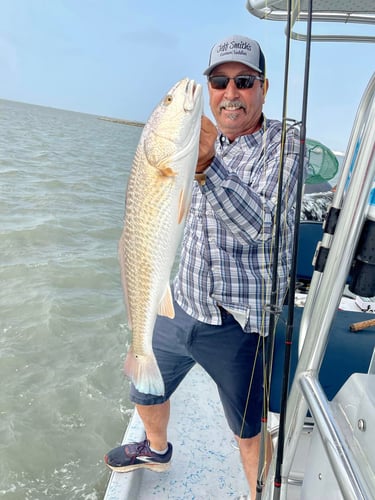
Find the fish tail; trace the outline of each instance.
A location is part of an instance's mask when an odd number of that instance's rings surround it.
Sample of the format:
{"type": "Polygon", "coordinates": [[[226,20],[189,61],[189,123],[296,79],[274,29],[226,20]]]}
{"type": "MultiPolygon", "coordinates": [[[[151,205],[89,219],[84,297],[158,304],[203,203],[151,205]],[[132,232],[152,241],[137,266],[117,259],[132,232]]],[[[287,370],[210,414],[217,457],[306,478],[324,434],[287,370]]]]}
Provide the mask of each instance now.
{"type": "Polygon", "coordinates": [[[163,380],[155,357],[153,353],[146,355],[135,355],[133,349],[130,349],[125,360],[124,367],[125,374],[131,379],[136,389],[140,392],[145,394],[164,395],[165,389],[163,380]]]}

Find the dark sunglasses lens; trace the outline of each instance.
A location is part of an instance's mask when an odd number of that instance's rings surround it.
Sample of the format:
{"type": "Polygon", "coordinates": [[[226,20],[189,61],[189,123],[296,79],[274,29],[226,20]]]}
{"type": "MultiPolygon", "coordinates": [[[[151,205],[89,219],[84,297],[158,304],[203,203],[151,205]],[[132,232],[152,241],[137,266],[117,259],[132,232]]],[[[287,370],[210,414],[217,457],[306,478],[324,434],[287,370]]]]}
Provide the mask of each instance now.
{"type": "Polygon", "coordinates": [[[247,89],[252,88],[256,77],[249,75],[245,76],[239,76],[234,78],[236,86],[239,89],[247,89]]]}
{"type": "Polygon", "coordinates": [[[224,76],[213,76],[209,78],[211,85],[213,89],[221,90],[226,88],[228,84],[229,80],[229,78],[224,76]]]}
{"type": "MultiPolygon", "coordinates": [[[[233,78],[235,84],[238,89],[247,89],[252,88],[255,80],[255,76],[251,75],[247,75],[243,76],[238,76],[233,78]]],[[[210,76],[209,79],[212,88],[218,90],[222,90],[226,88],[229,82],[230,78],[225,76],[210,76]]]]}

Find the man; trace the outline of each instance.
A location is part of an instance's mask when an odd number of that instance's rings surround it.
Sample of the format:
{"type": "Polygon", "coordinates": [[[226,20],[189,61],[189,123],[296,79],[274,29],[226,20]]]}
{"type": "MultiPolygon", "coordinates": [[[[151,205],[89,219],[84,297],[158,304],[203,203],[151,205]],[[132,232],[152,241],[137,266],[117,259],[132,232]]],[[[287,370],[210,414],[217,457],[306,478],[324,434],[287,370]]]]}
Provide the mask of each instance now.
{"type": "Polygon", "coordinates": [[[166,392],[164,397],[141,394],[132,386],[131,397],[144,424],[147,438],[143,443],[134,443],[116,448],[106,455],[105,460],[110,469],[126,472],[142,466],[160,471],[168,468],[172,455],[172,446],[167,440],[167,428],[170,410],[169,398],[186,374],[197,361],[216,382],[227,421],[238,441],[243,466],[252,494],[255,499],[259,451],[261,414],[263,397],[263,341],[268,332],[270,291],[274,228],[281,154],[283,150],[285,168],[281,217],[282,227],[278,273],[278,297],[281,304],[287,287],[296,189],[299,143],[298,132],[292,128],[286,133],[285,147],[281,147],[282,127],[279,121],[266,119],[262,112],[269,84],[265,74],[265,59],[258,43],[246,37],[234,35],[216,44],[211,51],[207,75],[211,109],[218,128],[203,116],[197,172],[201,181],[194,184],[192,201],[184,233],[179,270],[174,282],[175,318],[158,317],[154,330],[153,349],[165,382],[166,392]]]}

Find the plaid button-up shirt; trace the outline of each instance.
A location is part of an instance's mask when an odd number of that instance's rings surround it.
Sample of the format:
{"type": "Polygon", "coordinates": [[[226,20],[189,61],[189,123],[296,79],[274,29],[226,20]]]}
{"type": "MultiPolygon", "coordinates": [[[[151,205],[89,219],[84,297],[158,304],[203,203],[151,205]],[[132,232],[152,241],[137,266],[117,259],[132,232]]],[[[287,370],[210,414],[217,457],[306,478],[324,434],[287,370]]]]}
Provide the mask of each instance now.
{"type": "MultiPolygon", "coordinates": [[[[174,295],[180,306],[192,317],[209,324],[221,324],[220,305],[243,318],[242,326],[245,332],[256,332],[267,336],[269,317],[266,306],[270,301],[273,245],[274,241],[274,221],[276,209],[280,168],[282,124],[278,121],[265,119],[263,126],[258,132],[236,138],[231,144],[223,135],[219,136],[216,145],[216,156],[206,172],[206,182],[202,185],[194,183],[192,201],[185,228],[181,251],[181,258],[178,272],[174,282],[174,295]]],[[[281,305],[287,287],[291,256],[300,141],[297,128],[290,128],[287,133],[284,149],[284,173],[280,239],[278,266],[278,298],[281,305]]]]}

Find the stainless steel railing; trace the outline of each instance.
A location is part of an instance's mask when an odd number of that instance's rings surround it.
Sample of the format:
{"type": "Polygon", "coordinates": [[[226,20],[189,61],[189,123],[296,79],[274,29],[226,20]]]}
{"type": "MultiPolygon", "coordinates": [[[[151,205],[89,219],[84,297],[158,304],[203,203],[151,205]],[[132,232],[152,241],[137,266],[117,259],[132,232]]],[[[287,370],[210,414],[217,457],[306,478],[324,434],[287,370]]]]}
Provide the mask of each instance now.
{"type": "MultiPolygon", "coordinates": [[[[285,431],[285,442],[282,472],[282,487],[280,491],[281,498],[287,498],[287,484],[303,424],[309,407],[314,406],[317,427],[327,445],[333,450],[337,444],[344,448],[339,425],[328,410],[329,404],[320,390],[317,382],[319,371],[326,349],[330,327],[339,304],[351,265],[356,247],[369,209],[368,201],[375,177],[375,73],[367,86],[359,107],[344,161],[343,171],[333,203],[340,211],[334,235],[323,236],[323,243],[329,249],[324,272],[315,271],[312,280],[308,299],[301,322],[303,344],[297,369],[288,400],[285,431]],[[332,429],[337,429],[333,434],[332,429]]],[[[366,485],[351,457],[344,454],[336,453],[331,455],[333,470],[340,475],[339,484],[343,485],[344,498],[356,500],[371,498],[367,493],[366,485]]],[[[276,460],[272,461],[262,498],[273,499],[274,488],[272,482],[276,460]]]]}

